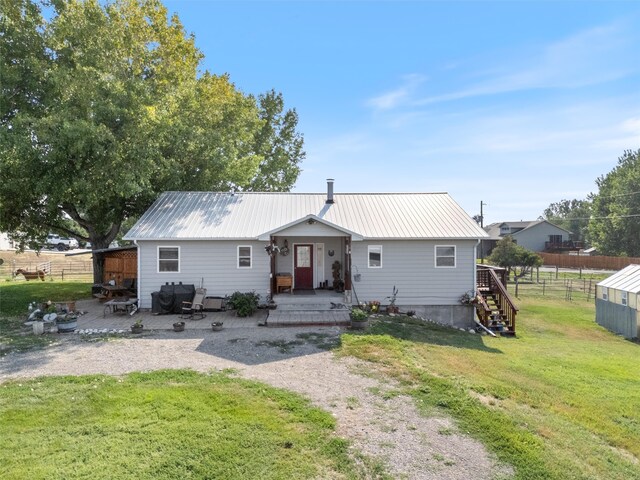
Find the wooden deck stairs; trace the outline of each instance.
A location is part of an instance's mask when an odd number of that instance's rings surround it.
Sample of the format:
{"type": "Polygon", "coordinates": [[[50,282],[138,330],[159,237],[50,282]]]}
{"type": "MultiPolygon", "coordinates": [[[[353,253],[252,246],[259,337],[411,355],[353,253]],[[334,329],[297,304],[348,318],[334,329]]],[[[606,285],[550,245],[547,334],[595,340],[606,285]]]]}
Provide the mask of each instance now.
{"type": "Polygon", "coordinates": [[[477,282],[476,313],[478,322],[487,329],[498,334],[509,336],[515,336],[516,332],[516,318],[518,309],[508,292],[506,286],[506,272],[504,269],[482,265],[477,265],[477,282]]]}

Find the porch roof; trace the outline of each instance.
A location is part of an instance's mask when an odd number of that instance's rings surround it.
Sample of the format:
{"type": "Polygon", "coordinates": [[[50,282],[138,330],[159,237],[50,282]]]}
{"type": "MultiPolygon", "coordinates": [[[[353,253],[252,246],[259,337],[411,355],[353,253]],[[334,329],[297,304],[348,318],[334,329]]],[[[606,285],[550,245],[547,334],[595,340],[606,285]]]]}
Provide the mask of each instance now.
{"type": "Polygon", "coordinates": [[[349,230],[325,220],[313,214],[309,214],[303,218],[293,221],[288,224],[264,233],[258,237],[258,240],[265,241],[270,240],[270,237],[286,230],[294,226],[308,222],[319,223],[327,226],[345,234],[351,237],[352,240],[357,241],[363,240],[362,235],[349,230]]]}
{"type": "Polygon", "coordinates": [[[171,192],[164,192],[124,237],[128,240],[220,240],[256,239],[310,216],[336,228],[359,235],[364,239],[473,239],[488,238],[487,233],[446,193],[334,194],[334,204],[326,204],[326,194],[272,193],[171,192]]]}

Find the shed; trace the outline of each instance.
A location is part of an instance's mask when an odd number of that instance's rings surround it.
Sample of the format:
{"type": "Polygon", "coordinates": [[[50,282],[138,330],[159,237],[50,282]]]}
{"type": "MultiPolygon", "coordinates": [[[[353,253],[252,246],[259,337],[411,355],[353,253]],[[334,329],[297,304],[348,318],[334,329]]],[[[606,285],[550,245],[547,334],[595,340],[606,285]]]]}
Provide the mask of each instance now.
{"type": "Polygon", "coordinates": [[[596,285],[596,322],[600,325],[627,338],[638,338],[638,328],[640,317],[640,265],[629,265],[596,285]]]}
{"type": "Polygon", "coordinates": [[[137,262],[138,254],[136,245],[129,246],[92,250],[67,254],[67,256],[71,256],[87,254],[95,255],[103,265],[103,273],[102,282],[106,283],[114,279],[116,285],[122,285],[124,279],[137,279],[137,262]]]}

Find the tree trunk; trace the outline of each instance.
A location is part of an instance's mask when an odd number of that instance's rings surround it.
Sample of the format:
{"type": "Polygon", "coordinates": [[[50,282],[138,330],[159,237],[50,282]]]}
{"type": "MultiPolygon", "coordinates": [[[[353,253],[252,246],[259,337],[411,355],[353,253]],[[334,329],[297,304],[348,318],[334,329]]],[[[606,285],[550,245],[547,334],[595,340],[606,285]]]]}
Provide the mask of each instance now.
{"type": "Polygon", "coordinates": [[[109,236],[105,237],[98,238],[90,238],[91,242],[92,253],[93,273],[93,282],[96,284],[102,284],[104,281],[104,253],[95,253],[95,250],[100,250],[108,248],[110,243],[113,239],[109,240],[109,236]]]}

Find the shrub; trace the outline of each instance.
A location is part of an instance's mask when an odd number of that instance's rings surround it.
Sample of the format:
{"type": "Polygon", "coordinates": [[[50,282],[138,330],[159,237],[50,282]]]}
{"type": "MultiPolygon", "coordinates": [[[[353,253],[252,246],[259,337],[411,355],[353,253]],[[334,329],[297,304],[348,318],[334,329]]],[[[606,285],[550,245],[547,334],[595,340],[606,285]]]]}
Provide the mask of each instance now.
{"type": "Polygon", "coordinates": [[[232,308],[236,310],[237,317],[246,317],[252,315],[257,309],[259,301],[259,295],[254,292],[246,292],[244,293],[237,291],[232,294],[227,303],[232,308]]]}
{"type": "Polygon", "coordinates": [[[367,312],[366,312],[359,308],[353,308],[350,313],[350,316],[351,320],[358,321],[362,321],[366,320],[368,316],[367,312]]]}

